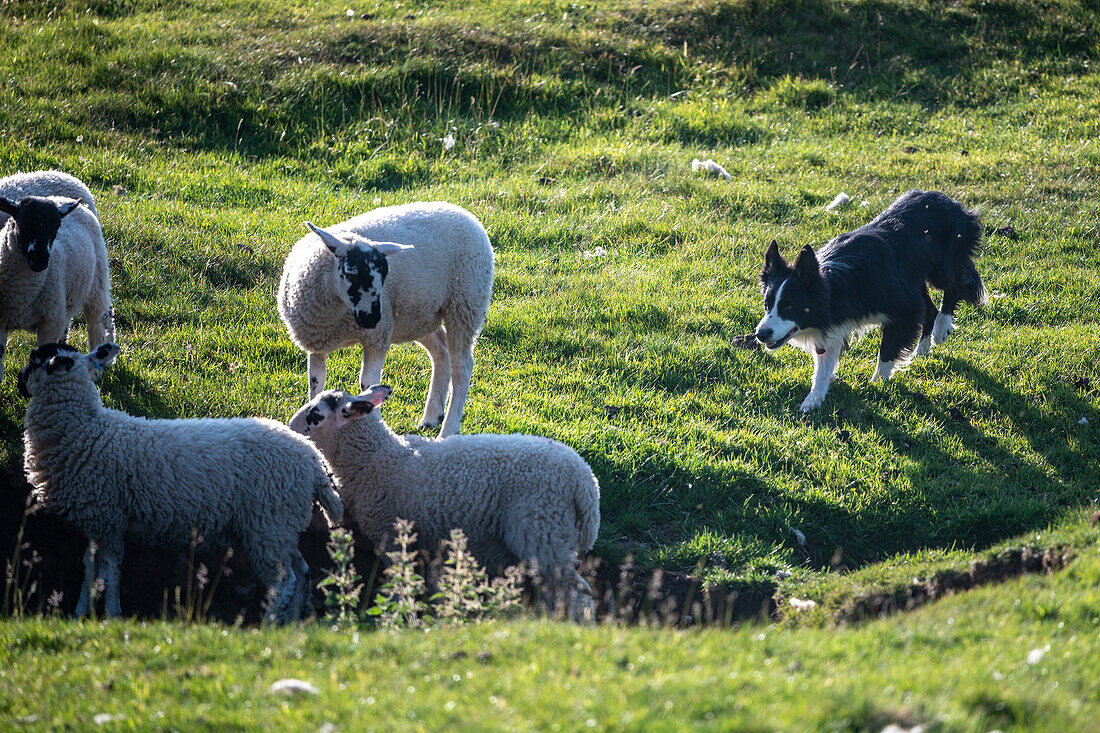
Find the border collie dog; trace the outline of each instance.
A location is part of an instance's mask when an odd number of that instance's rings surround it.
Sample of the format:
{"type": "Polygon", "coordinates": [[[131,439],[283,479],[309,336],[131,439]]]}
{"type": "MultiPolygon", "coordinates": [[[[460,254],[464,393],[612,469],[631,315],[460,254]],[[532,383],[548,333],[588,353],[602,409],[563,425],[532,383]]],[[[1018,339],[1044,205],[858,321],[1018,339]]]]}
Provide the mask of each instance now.
{"type": "Polygon", "coordinates": [[[943,193],[912,190],[900,196],[874,220],[854,231],[839,235],[816,252],[806,244],[791,265],[781,255],[774,239],[766,252],[760,280],[766,314],[757,325],[754,336],[771,352],[789,343],[812,354],[814,362],[812,389],[800,406],[803,413],[817,409],[823,402],[842,353],[846,350],[852,334],[877,325],[883,327],[877,367],[871,381],[888,379],[894,370],[904,367],[914,355],[926,354],[932,346],[941,342],[953,331],[952,317],[960,300],[979,306],[986,302],[985,288],[972,260],[981,243],[982,227],[979,212],[964,207],[943,193]],[[938,312],[929,295],[929,285],[944,292],[938,312]]]}

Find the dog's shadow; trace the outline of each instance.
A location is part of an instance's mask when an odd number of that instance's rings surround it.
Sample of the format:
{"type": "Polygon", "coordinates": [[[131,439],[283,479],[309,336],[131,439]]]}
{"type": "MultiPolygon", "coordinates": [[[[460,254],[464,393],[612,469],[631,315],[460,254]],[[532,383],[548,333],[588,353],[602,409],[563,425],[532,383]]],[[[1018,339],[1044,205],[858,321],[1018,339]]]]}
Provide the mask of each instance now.
{"type": "MultiPolygon", "coordinates": [[[[876,555],[935,548],[982,548],[1029,531],[1046,527],[1068,509],[1086,505],[1095,495],[1092,479],[1100,468],[1100,457],[1095,438],[1078,423],[1083,416],[1090,424],[1097,419],[1096,410],[1071,382],[1044,385],[1043,400],[1021,393],[966,360],[948,355],[939,355],[943,367],[953,379],[966,381],[971,388],[961,395],[957,404],[928,397],[904,377],[883,385],[861,385],[830,392],[831,408],[803,418],[837,435],[837,450],[857,450],[848,442],[853,434],[878,436],[898,458],[881,467],[883,489],[898,481],[909,484],[901,494],[887,490],[891,506],[854,511],[848,519],[833,515],[826,523],[850,544],[872,536],[876,555]],[[900,405],[910,416],[903,427],[892,415],[900,405]]],[[[857,564],[875,559],[856,553],[857,564]]],[[[823,507],[803,507],[816,515],[823,507]]],[[[878,487],[864,486],[871,493],[878,487]]]]}

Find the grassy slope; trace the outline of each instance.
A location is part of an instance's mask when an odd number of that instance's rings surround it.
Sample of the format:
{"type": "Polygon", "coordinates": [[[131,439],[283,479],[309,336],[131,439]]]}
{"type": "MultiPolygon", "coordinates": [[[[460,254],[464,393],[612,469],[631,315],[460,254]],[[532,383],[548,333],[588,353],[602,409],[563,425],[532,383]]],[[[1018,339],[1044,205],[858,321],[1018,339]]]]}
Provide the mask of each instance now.
{"type": "Polygon", "coordinates": [[[889,723],[953,731],[1093,729],[1100,703],[1095,684],[1100,598],[1100,560],[1094,548],[1062,574],[1036,576],[950,598],[928,609],[846,630],[749,625],[739,630],[682,631],[604,626],[587,628],[533,621],[400,633],[336,632],[317,626],[263,631],[123,621],[101,624],[37,618],[0,624],[0,724],[7,729],[89,728],[97,715],[113,716],[100,729],[214,730],[263,728],[317,730],[329,722],[341,730],[681,730],[688,726],[719,730],[881,730],[889,723]],[[285,676],[309,681],[320,694],[291,700],[268,693],[271,683],[285,676]]]}
{"type": "MultiPolygon", "coordinates": [[[[286,337],[274,309],[274,291],[283,258],[307,218],[327,224],[379,204],[437,198],[465,204],[488,225],[499,259],[494,301],[482,339],[466,427],[470,431],[528,431],[566,440],[591,462],[602,483],[604,521],[596,554],[614,560],[633,552],[646,563],[758,579],[788,567],[860,566],[899,555],[979,549],[1067,520],[1095,497],[1100,257],[1096,250],[1098,93],[1094,4],[1088,3],[759,2],[524,4],[377,3],[349,19],[342,7],[277,3],[73,3],[53,12],[34,2],[5,4],[0,71],[0,170],[64,167],[96,190],[110,247],[123,358],[101,384],[108,403],[153,416],[290,415],[305,395],[304,359],[286,337]],[[963,311],[956,338],[888,386],[870,385],[875,339],[867,340],[845,361],[823,411],[804,421],[795,411],[809,384],[810,360],[789,349],[770,359],[729,345],[759,317],[755,278],[765,242],[777,236],[787,251],[860,225],[901,192],[915,186],[941,189],[982,210],[990,227],[1012,226],[1018,236],[990,235],[980,267],[995,300],[986,311],[963,311]],[[734,174],[729,183],[699,178],[688,167],[694,156],[716,157],[734,174]],[[834,216],[821,209],[842,189],[856,204],[834,216]],[[446,154],[439,140],[450,131],[458,144],[446,154]],[[607,256],[584,259],[598,245],[607,256]]],[[[385,376],[398,389],[386,416],[397,430],[414,428],[429,369],[419,349],[404,346],[390,355],[385,376]]],[[[18,464],[21,410],[13,376],[34,343],[29,334],[15,334],[0,389],[0,461],[18,464]]],[[[349,350],[330,363],[331,384],[353,384],[357,357],[349,350]]]]}

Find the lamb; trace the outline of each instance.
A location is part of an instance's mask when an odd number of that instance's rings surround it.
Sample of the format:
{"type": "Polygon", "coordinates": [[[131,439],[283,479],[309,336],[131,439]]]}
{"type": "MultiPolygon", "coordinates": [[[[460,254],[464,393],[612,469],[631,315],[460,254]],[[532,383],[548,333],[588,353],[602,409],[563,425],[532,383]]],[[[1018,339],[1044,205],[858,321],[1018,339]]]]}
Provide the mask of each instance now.
{"type": "Polygon", "coordinates": [[[91,193],[79,180],[56,170],[14,175],[0,181],[0,352],[0,375],[2,371],[8,332],[13,329],[36,330],[38,344],[60,341],[66,336],[75,313],[83,307],[88,329],[89,349],[115,339],[107,250],[91,193]]]}
{"type": "Polygon", "coordinates": [[[328,353],[359,343],[363,349],[360,390],[380,381],[385,357],[392,343],[415,341],[431,356],[432,374],[420,428],[431,428],[441,424],[440,438],[459,433],[473,370],[473,347],[489,307],[494,271],[493,252],[486,230],[474,216],[461,207],[443,202],[424,202],[375,209],[324,230],[306,221],[312,232],[298,241],[286,259],[279,288],[278,308],[292,340],[307,353],[310,400],[325,388],[328,353]],[[443,416],[449,382],[451,399],[443,416]]]}
{"type": "Polygon", "coordinates": [[[125,537],[152,546],[187,548],[196,535],[204,540],[203,548],[218,551],[230,546],[244,551],[257,574],[270,591],[267,620],[281,623],[305,615],[311,591],[309,569],[297,548],[298,538],[311,519],[313,501],[316,497],[332,524],[342,520],[344,506],[336,493],[323,458],[310,442],[275,421],[259,418],[149,420],[104,407],[91,377],[115,360],[120,347],[107,342],[86,355],[62,343],[37,346],[19,377],[20,392],[30,400],[24,421],[25,472],[38,502],[82,529],[90,544],[84,558],[84,582],[75,612],[81,617],[89,612],[89,594],[96,578],[103,579],[106,615],[120,616],[119,587],[125,537]]]}
{"type": "Polygon", "coordinates": [[[527,435],[460,435],[441,440],[393,434],[375,409],[391,394],[391,388],[377,384],[358,396],[337,389],[323,392],[299,409],[289,422],[290,429],[308,436],[330,463],[353,525],[382,551],[397,517],[414,521],[423,546],[434,550],[454,527],[464,530],[472,553],[490,572],[522,561],[535,563],[545,579],[542,595],[552,609],[563,600],[571,618],[580,619],[592,606],[591,590],[577,571],[578,553],[592,549],[600,523],[598,482],[586,462],[573,449],[547,438],[527,435]]]}

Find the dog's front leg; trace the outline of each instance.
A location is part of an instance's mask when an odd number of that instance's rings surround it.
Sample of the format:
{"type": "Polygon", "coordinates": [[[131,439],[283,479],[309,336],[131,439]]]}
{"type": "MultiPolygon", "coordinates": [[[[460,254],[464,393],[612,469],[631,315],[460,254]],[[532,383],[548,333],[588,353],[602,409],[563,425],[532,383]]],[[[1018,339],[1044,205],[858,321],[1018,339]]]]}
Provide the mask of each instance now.
{"type": "Polygon", "coordinates": [[[838,364],[843,344],[830,344],[823,348],[816,349],[813,354],[814,366],[812,381],[812,389],[801,405],[800,410],[805,413],[818,408],[823,402],[838,364]]]}

